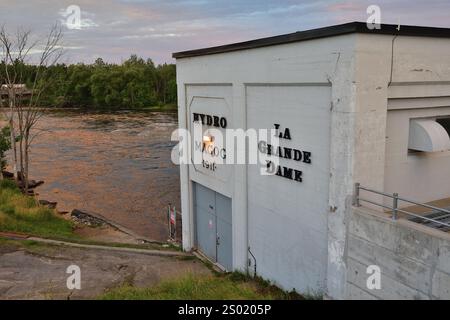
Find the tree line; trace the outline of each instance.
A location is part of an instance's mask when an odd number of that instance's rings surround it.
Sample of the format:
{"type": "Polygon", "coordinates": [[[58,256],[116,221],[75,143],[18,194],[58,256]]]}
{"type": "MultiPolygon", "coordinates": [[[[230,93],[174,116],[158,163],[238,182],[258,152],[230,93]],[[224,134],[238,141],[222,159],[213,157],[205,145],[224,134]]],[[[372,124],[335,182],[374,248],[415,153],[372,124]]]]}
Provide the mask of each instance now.
{"type": "MultiPolygon", "coordinates": [[[[94,63],[90,64],[81,63],[68,65],[63,63],[59,63],[46,66],[38,66],[30,64],[24,64],[20,66],[23,82],[28,88],[32,88],[39,68],[41,73],[40,81],[46,82],[47,89],[43,91],[39,101],[39,107],[70,107],[114,109],[130,108],[135,109],[176,104],[177,95],[176,88],[176,70],[174,64],[165,64],[155,65],[151,59],[145,60],[135,55],[131,55],[130,58],[119,64],[109,63],[104,62],[102,58],[98,58],[94,63]]],[[[0,67],[0,73],[6,71],[3,60],[0,67]]],[[[1,79],[6,77],[0,74],[1,79]]]]}

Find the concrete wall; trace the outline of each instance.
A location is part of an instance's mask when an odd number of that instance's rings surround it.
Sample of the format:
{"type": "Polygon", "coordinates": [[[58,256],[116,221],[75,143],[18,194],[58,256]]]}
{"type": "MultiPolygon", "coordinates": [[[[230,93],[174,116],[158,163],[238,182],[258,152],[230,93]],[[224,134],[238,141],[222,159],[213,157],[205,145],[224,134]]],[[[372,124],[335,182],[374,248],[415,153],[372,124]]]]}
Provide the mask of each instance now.
{"type": "MultiPolygon", "coordinates": [[[[354,151],[351,179],[367,187],[392,193],[396,192],[405,197],[425,202],[450,196],[449,152],[432,154],[408,154],[409,122],[411,118],[443,116],[449,114],[450,98],[450,43],[448,39],[370,35],[357,35],[355,59],[354,108],[354,151]]],[[[344,218],[346,237],[340,237],[347,240],[344,250],[344,262],[347,285],[344,297],[351,299],[388,299],[399,298],[408,299],[449,298],[449,235],[404,221],[393,222],[382,217],[382,209],[365,203],[366,209],[348,209],[344,218]],[[382,287],[380,291],[366,289],[366,267],[373,264],[379,265],[382,272],[382,287]]],[[[382,204],[383,198],[363,192],[364,197],[382,204]]],[[[392,201],[385,198],[385,205],[391,205],[392,201]]],[[[332,298],[343,298],[335,294],[332,298]]]]}
{"type": "Polygon", "coordinates": [[[450,299],[450,235],[445,233],[404,220],[393,221],[389,218],[364,207],[354,208],[349,226],[348,246],[347,255],[347,299],[450,299]],[[379,266],[381,273],[381,289],[368,290],[367,285],[368,276],[367,267],[371,265],[379,266]]]}

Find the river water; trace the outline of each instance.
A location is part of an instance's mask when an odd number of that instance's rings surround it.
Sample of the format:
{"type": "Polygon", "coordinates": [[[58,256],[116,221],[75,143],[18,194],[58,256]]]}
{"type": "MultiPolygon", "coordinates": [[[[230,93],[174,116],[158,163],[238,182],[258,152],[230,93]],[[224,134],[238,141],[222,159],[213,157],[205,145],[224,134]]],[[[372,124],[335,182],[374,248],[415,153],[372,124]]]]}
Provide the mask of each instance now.
{"type": "Polygon", "coordinates": [[[177,127],[177,113],[161,112],[84,113],[77,111],[45,112],[38,124],[38,133],[31,147],[31,155],[30,178],[37,180],[42,180],[46,182],[36,190],[40,199],[58,202],[58,211],[70,211],[75,208],[84,211],[97,213],[130,229],[140,235],[157,240],[167,240],[166,214],[168,202],[180,207],[179,177],[179,168],[171,162],[171,151],[176,142],[170,141],[171,132],[177,127]]]}

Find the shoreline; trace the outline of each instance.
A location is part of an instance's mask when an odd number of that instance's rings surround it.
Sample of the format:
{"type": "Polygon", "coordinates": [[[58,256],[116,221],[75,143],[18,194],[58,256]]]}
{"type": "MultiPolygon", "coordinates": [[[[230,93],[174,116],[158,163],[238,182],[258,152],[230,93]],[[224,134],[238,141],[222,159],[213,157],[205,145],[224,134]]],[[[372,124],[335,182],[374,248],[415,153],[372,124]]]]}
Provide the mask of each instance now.
{"type": "MultiPolygon", "coordinates": [[[[178,108],[176,104],[172,105],[154,106],[139,108],[135,108],[137,109],[122,107],[104,108],[91,106],[85,107],[47,107],[37,108],[44,112],[51,111],[77,111],[86,112],[103,113],[126,112],[176,112],[178,108]]],[[[10,108],[0,108],[0,112],[9,112],[10,108]]]]}
{"type": "MultiPolygon", "coordinates": [[[[53,210],[56,215],[62,218],[73,222],[75,226],[74,233],[77,233],[77,231],[86,232],[81,229],[90,229],[89,234],[89,240],[97,240],[104,237],[105,233],[109,235],[109,230],[104,230],[110,228],[114,234],[114,231],[124,235],[118,235],[118,239],[127,240],[123,243],[135,242],[145,244],[145,243],[162,245],[168,243],[146,237],[138,234],[126,227],[98,213],[82,211],[76,208],[74,208],[69,211],[62,211],[58,210],[58,202],[51,201],[47,199],[41,199],[39,196],[39,192],[34,191],[46,181],[43,180],[36,181],[30,180],[31,188],[30,186],[27,193],[23,193],[21,181],[16,181],[13,177],[13,173],[6,171],[0,172],[0,173],[2,175],[4,180],[8,180],[14,182],[21,191],[24,196],[32,197],[41,206],[53,210]]],[[[109,242],[114,243],[114,241],[106,241],[109,242]]]]}

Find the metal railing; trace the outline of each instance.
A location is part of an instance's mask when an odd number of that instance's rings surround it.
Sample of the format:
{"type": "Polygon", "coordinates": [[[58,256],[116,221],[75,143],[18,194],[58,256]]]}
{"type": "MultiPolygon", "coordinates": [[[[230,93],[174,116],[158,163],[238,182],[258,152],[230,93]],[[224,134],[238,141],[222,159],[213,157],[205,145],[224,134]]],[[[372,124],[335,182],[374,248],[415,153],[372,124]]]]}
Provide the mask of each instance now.
{"type": "Polygon", "coordinates": [[[402,213],[406,215],[411,216],[418,220],[423,220],[430,223],[434,223],[443,227],[450,228],[450,224],[442,221],[424,216],[399,208],[399,203],[400,201],[427,208],[432,210],[435,212],[443,213],[444,214],[439,216],[439,219],[450,218],[450,210],[445,209],[422,203],[417,202],[412,200],[401,197],[399,197],[398,193],[389,194],[361,186],[360,183],[355,183],[355,186],[353,200],[353,205],[358,207],[361,206],[361,202],[364,202],[387,209],[392,211],[392,219],[397,221],[398,217],[398,213],[402,213]],[[387,197],[392,199],[392,207],[382,204],[376,202],[368,199],[363,198],[360,196],[361,190],[371,193],[377,194],[382,196],[387,197]]]}

